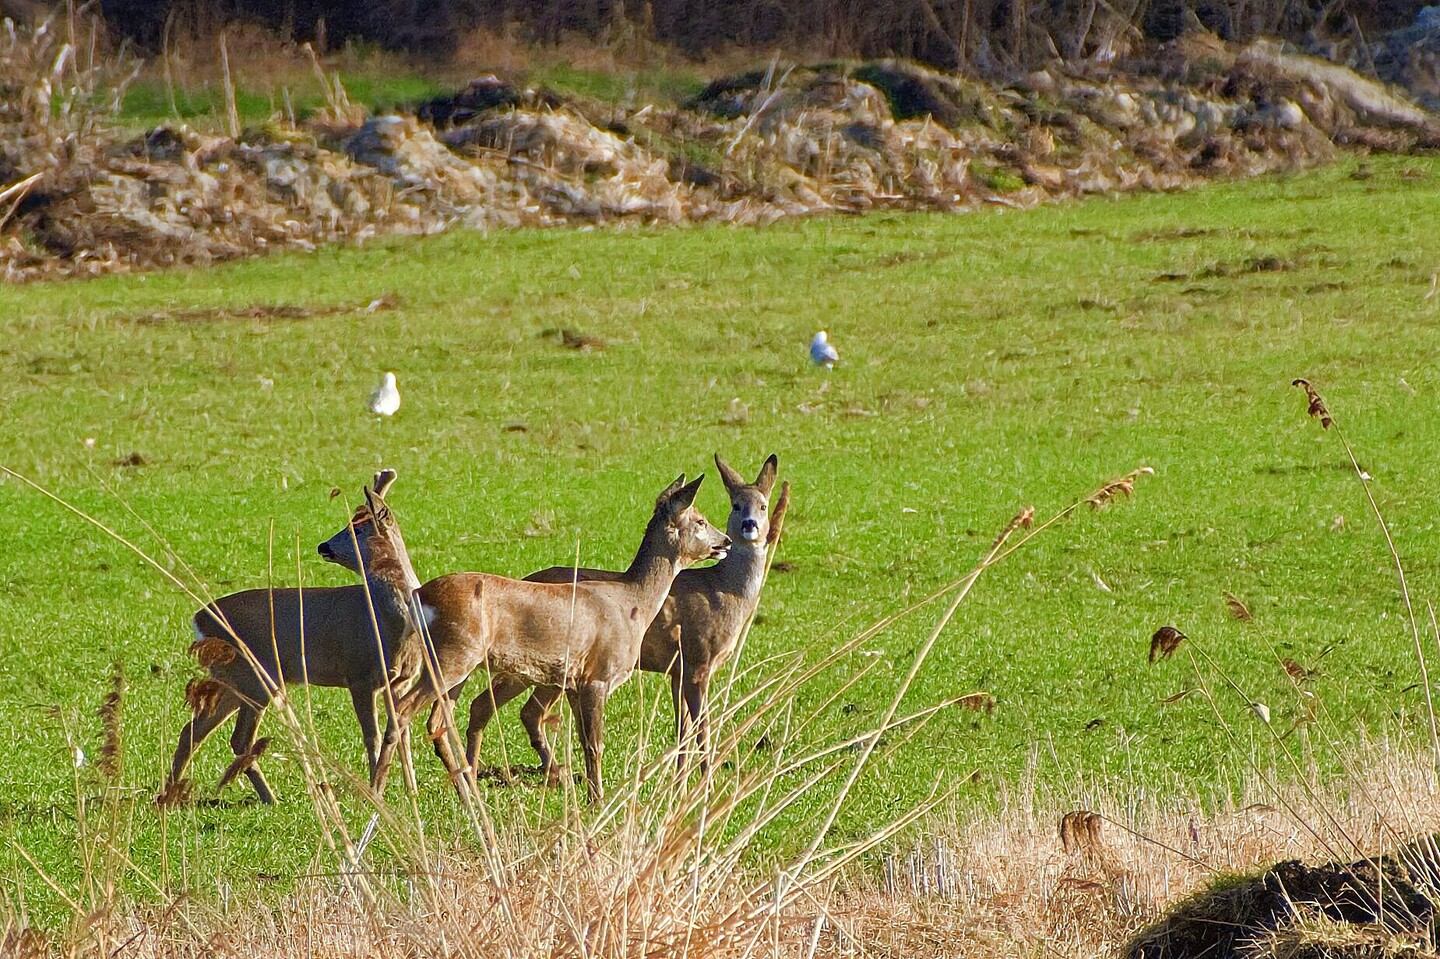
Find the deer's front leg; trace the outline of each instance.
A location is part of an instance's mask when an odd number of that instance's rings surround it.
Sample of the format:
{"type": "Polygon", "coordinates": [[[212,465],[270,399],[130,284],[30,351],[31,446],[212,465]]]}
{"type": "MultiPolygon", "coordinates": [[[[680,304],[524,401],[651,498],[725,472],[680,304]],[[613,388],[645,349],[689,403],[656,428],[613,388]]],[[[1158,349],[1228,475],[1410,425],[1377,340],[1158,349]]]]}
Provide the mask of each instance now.
{"type": "Polygon", "coordinates": [[[353,708],[360,726],[367,759],[368,774],[373,782],[380,746],[380,731],[375,706],[375,689],[362,689],[356,686],[350,689],[353,708]]]}
{"type": "Polygon", "coordinates": [[[603,736],[604,717],[603,713],[607,692],[606,685],[598,683],[584,683],[568,694],[583,749],[589,798],[592,803],[597,803],[604,798],[602,774],[603,736]]]}
{"type": "Polygon", "coordinates": [[[428,686],[422,684],[413,688],[397,701],[388,713],[386,729],[378,755],[374,772],[371,778],[372,789],[378,794],[383,796],[385,782],[397,748],[403,746],[407,754],[410,750],[408,732],[415,715],[431,698],[428,686]]]}

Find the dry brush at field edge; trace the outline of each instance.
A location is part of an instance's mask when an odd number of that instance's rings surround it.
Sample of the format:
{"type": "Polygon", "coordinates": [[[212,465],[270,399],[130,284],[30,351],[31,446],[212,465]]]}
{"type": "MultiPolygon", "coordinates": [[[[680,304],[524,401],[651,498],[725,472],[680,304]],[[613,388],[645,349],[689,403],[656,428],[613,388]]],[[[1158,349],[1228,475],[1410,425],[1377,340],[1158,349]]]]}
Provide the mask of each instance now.
{"type": "MultiPolygon", "coordinates": [[[[1086,959],[1127,955],[1173,959],[1189,955],[1178,938],[1168,951],[1148,951],[1136,935],[1202,889],[1228,889],[1284,860],[1361,859],[1440,825],[1440,796],[1432,758],[1375,742],[1351,765],[1351,778],[1327,788],[1255,786],[1208,816],[1201,798],[1161,803],[1074,786],[1085,807],[1028,783],[1017,785],[999,810],[966,823],[934,815],[923,821],[924,842],[844,872],[777,912],[763,901],[764,876],[719,874],[700,886],[676,882],[666,858],[688,843],[682,832],[649,831],[634,814],[625,816],[607,836],[558,828],[545,836],[522,829],[501,829],[497,843],[514,868],[500,907],[496,888],[468,854],[433,849],[426,874],[410,877],[411,894],[366,898],[346,876],[315,876],[279,905],[204,906],[182,896],[166,904],[117,901],[86,916],[81,938],[61,944],[9,917],[3,954],[149,957],[240,956],[262,959],[300,954],[510,957],[621,955],[727,957],[889,956],[1000,959],[1049,955],[1086,959]],[[1086,819],[1082,839],[1061,824],[1086,819]]],[[[1339,957],[1432,956],[1425,929],[1406,931],[1338,922],[1302,904],[1267,934],[1211,955],[1279,959],[1309,955],[1339,957]]],[[[1212,914],[1212,925],[1247,918],[1212,914]]]]}

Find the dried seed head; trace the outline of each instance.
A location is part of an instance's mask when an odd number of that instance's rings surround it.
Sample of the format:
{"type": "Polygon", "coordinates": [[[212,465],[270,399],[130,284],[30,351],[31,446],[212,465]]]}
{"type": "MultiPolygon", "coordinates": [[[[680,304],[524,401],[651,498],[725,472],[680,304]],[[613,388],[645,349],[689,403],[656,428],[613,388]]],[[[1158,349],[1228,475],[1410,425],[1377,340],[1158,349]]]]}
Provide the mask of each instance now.
{"type": "Polygon", "coordinates": [[[167,784],[163,791],[155,798],[155,805],[160,808],[171,808],[189,803],[192,797],[193,785],[189,779],[182,779],[167,784]]]}
{"type": "Polygon", "coordinates": [[[1149,657],[1149,663],[1153,665],[1157,661],[1170,658],[1187,637],[1179,630],[1172,626],[1166,625],[1157,629],[1151,638],[1149,657]]]}
{"type": "Polygon", "coordinates": [[[1062,819],[1060,825],[1060,836],[1063,849],[1067,854],[1088,853],[1099,853],[1101,848],[1101,827],[1103,820],[1099,814],[1085,810],[1077,810],[1066,814],[1062,819]]]}
{"type": "Polygon", "coordinates": [[[1253,615],[1244,602],[1237,597],[1227,591],[1224,595],[1225,601],[1230,613],[1236,620],[1243,621],[1250,621],[1253,615]]]}
{"type": "Polygon", "coordinates": [[[1034,506],[1027,506],[1015,515],[1001,532],[995,541],[993,548],[997,548],[1004,544],[1015,531],[1022,528],[1028,529],[1033,526],[1035,511],[1034,506]]]}
{"type": "Polygon", "coordinates": [[[790,485],[788,481],[783,481],[780,493],[772,509],[766,543],[767,548],[773,548],[782,535],[784,523],[790,500],[790,485]]]}
{"type": "Polygon", "coordinates": [[[1085,500],[1095,510],[1101,509],[1108,505],[1118,496],[1123,496],[1127,498],[1133,495],[1136,481],[1142,476],[1154,474],[1154,469],[1148,466],[1135,469],[1118,479],[1110,482],[1098,489],[1085,500]]]}
{"type": "Polygon", "coordinates": [[[97,768],[105,779],[115,781],[119,779],[122,750],[121,727],[121,712],[123,705],[125,683],[122,664],[117,660],[112,666],[110,690],[102,702],[98,714],[102,724],[103,741],[97,768]]]}
{"type": "Polygon", "coordinates": [[[189,653],[196,658],[200,666],[207,669],[218,666],[226,665],[234,661],[237,655],[237,650],[233,645],[218,637],[207,637],[190,644],[189,653]]]}
{"type": "Polygon", "coordinates": [[[994,696],[984,691],[978,691],[961,697],[956,701],[956,705],[970,711],[981,712],[987,715],[993,714],[996,707],[996,700],[994,696]]]}
{"type": "Polygon", "coordinates": [[[1297,378],[1292,381],[1292,386],[1303,388],[1309,400],[1309,404],[1307,412],[1309,416],[1319,419],[1323,428],[1328,430],[1334,422],[1323,399],[1308,380],[1301,378],[1297,378]]]}
{"type": "Polygon", "coordinates": [[[1162,705],[1170,705],[1181,701],[1197,691],[1191,686],[1158,701],[1162,705]]]}
{"type": "Polygon", "coordinates": [[[1305,667],[1294,658],[1283,658],[1280,662],[1283,669],[1296,683],[1302,683],[1311,679],[1316,675],[1316,671],[1305,667]]]}
{"type": "Polygon", "coordinates": [[[217,708],[225,691],[224,685],[214,679],[206,678],[195,678],[188,684],[185,693],[186,700],[193,714],[197,716],[211,715],[217,708]]]}
{"type": "Polygon", "coordinates": [[[224,772],[217,786],[217,790],[223,789],[252,767],[264,753],[270,744],[271,739],[267,737],[256,741],[247,752],[236,757],[224,772]]]}

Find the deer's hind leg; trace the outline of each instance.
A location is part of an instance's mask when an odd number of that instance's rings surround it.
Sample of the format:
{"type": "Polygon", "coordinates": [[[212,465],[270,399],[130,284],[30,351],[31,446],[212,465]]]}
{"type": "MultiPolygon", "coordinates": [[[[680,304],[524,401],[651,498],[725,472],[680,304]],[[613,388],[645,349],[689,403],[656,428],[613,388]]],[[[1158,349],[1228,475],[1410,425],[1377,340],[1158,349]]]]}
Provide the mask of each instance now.
{"type": "Polygon", "coordinates": [[[530,688],[530,681],[514,676],[495,676],[486,690],[477,695],[471,704],[466,734],[466,748],[467,760],[472,769],[477,767],[484,731],[496,711],[530,688]]]}
{"type": "Polygon", "coordinates": [[[220,686],[218,692],[213,700],[204,701],[181,730],[170,773],[163,796],[168,793],[174,785],[182,781],[194,753],[215,730],[241,707],[242,703],[238,695],[228,687],[220,686]]]}
{"type": "Polygon", "coordinates": [[[431,742],[433,750],[452,776],[457,774],[465,776],[473,784],[473,764],[461,765],[452,746],[451,736],[457,700],[469,677],[449,689],[445,695],[436,699],[432,706],[427,722],[427,734],[431,742]]]}
{"type": "Polygon", "coordinates": [[[521,710],[521,720],[527,732],[532,747],[540,758],[540,770],[545,776],[548,783],[557,784],[565,770],[563,766],[555,762],[545,730],[545,726],[555,704],[563,696],[563,689],[553,686],[543,686],[536,688],[521,710]]]}

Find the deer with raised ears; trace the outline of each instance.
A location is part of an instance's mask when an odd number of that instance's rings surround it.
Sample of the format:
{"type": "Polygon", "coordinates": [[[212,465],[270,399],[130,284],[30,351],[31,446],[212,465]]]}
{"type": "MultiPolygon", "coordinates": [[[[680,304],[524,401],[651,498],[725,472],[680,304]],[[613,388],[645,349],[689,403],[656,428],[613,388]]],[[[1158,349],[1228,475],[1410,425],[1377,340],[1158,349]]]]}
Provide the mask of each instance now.
{"type": "MultiPolygon", "coordinates": [[[[780,530],[788,503],[788,482],[772,517],[768,503],[777,478],[778,462],[773,453],[763,464],[754,483],[749,483],[716,454],[715,462],[732,504],[726,531],[733,544],[725,557],[713,566],[682,571],[671,586],[670,593],[643,636],[638,666],[643,670],[667,674],[670,678],[678,741],[683,749],[692,734],[703,764],[709,729],[707,702],[709,684],[717,669],[730,658],[745,626],[756,609],[765,576],[768,548],[780,530]]],[[[532,685],[521,675],[499,675],[471,704],[467,734],[467,757],[471,768],[476,768],[483,731],[496,710],[532,685]]],[[[548,712],[563,692],[558,687],[540,685],[522,708],[521,719],[546,775],[554,779],[558,771],[544,731],[548,712]]],[[[556,566],[531,574],[526,580],[563,584],[612,581],[624,574],[611,571],[556,566]]]]}
{"type": "Polygon", "coordinates": [[[408,687],[422,666],[418,646],[410,646],[410,655],[395,655],[410,632],[410,598],[418,584],[400,530],[383,498],[397,475],[387,469],[378,474],[349,525],[319,547],[322,558],[364,570],[365,584],[334,587],[254,589],[219,597],[193,616],[197,640],[191,649],[210,675],[192,682],[186,692],[193,716],[182,730],[162,800],[173,800],[184,794],[180,787],[193,753],[214,730],[233,714],[238,714],[230,743],[236,758],[221,785],[243,771],[265,804],[276,800],[257,762],[269,740],[256,741],[258,726],[268,705],[288,683],[348,688],[361,727],[372,777],[378,760],[379,732],[375,708],[376,695],[390,686],[408,687]]]}
{"type": "MultiPolygon", "coordinates": [[[[462,682],[483,663],[496,677],[522,677],[526,686],[536,684],[563,689],[569,697],[583,747],[589,796],[594,801],[603,797],[602,770],[604,708],[608,697],[635,669],[645,631],[661,607],[678,572],[695,562],[724,557],[732,541],[692,506],[703,475],[687,485],[683,475],[660,494],[631,567],[611,580],[577,583],[538,583],[479,573],[456,573],[429,581],[416,593],[430,662],[421,680],[397,703],[381,752],[373,786],[380,791],[401,733],[421,709],[462,682]]],[[[451,774],[463,794],[468,777],[452,761],[451,774]]]]}

